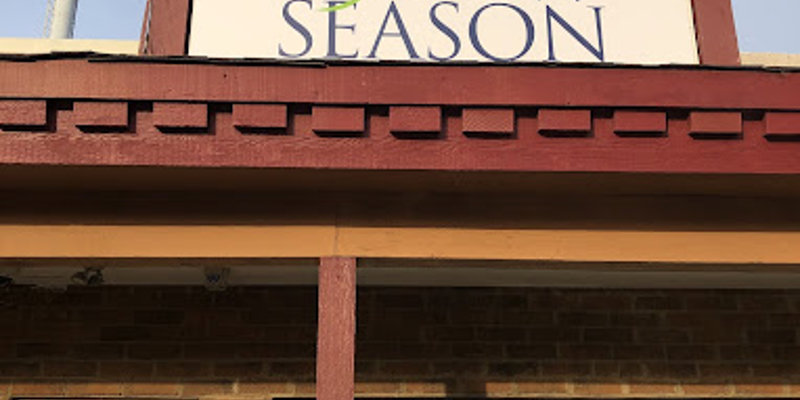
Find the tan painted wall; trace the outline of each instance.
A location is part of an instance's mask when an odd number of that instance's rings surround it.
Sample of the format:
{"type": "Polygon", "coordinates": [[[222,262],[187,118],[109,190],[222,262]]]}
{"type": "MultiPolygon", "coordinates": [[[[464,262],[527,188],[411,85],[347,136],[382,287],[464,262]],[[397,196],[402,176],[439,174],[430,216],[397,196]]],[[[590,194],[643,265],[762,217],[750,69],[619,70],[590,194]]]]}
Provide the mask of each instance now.
{"type": "Polygon", "coordinates": [[[139,41],[101,40],[85,40],[77,39],[65,40],[43,39],[21,38],[0,38],[0,53],[5,54],[41,54],[55,52],[92,52],[112,54],[122,54],[133,55],[138,54],[139,41]]]}
{"type": "Polygon", "coordinates": [[[741,53],[742,65],[763,66],[794,67],[800,67],[800,54],[768,53],[741,53]]]}

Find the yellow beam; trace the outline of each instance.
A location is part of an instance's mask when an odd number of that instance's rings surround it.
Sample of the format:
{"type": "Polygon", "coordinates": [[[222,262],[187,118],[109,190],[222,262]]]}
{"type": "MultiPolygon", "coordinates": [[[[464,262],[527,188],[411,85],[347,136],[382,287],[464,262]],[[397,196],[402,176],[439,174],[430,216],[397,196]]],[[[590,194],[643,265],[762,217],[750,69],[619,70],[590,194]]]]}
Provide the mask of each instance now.
{"type": "Polygon", "coordinates": [[[371,258],[416,258],[502,260],[539,260],[608,262],[727,263],[800,264],[800,232],[752,231],[694,231],[539,229],[486,229],[410,227],[337,227],[332,225],[230,226],[202,225],[193,226],[155,225],[1,225],[0,230],[0,258],[302,258],[336,256],[349,256],[371,258]]]}

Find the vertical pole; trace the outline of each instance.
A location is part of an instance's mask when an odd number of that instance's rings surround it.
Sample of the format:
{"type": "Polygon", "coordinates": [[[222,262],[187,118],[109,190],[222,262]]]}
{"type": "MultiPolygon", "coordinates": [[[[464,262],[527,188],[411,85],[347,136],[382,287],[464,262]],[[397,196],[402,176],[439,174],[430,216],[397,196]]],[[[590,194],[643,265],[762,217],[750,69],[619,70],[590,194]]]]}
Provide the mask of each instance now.
{"type": "Polygon", "coordinates": [[[193,0],[148,0],[140,47],[141,54],[164,56],[181,56],[187,54],[189,38],[193,0]]]}
{"type": "Polygon", "coordinates": [[[701,64],[710,65],[736,66],[740,65],[740,55],[732,5],[731,0],[692,0],[698,49],[701,64]]]}
{"type": "Polygon", "coordinates": [[[317,400],[354,400],[355,373],[356,285],[356,258],[329,257],[321,259],[319,269],[317,379],[317,400]]]}
{"type": "Polygon", "coordinates": [[[52,24],[50,30],[50,39],[72,39],[74,32],[74,28],[76,17],[76,13],[78,4],[78,0],[55,0],[52,17],[52,24]]]}

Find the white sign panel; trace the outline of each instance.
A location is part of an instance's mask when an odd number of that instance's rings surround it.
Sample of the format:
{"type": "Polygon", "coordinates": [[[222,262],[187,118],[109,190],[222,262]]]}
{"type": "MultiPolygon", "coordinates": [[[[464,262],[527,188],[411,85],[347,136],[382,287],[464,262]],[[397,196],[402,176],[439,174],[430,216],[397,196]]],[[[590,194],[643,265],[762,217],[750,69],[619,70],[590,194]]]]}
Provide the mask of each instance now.
{"type": "Polygon", "coordinates": [[[323,59],[379,61],[385,60],[423,62],[463,61],[492,62],[602,62],[636,64],[695,64],[699,63],[691,0],[325,0],[193,0],[189,55],[234,58],[323,59]]]}

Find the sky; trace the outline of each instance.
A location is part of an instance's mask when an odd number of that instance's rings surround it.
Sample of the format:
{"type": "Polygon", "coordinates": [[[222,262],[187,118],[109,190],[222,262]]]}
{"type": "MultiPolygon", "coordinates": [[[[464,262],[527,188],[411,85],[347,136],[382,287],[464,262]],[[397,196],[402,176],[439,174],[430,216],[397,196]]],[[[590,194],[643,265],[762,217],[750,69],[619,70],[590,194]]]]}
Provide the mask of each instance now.
{"type": "MultiPolygon", "coordinates": [[[[800,53],[800,23],[796,22],[800,14],[800,0],[732,0],[741,50],[745,52],[767,52],[800,53]]],[[[75,33],[75,38],[138,40],[146,0],[80,0],[75,33]]],[[[0,0],[0,37],[42,37],[48,0],[0,0]]]]}

